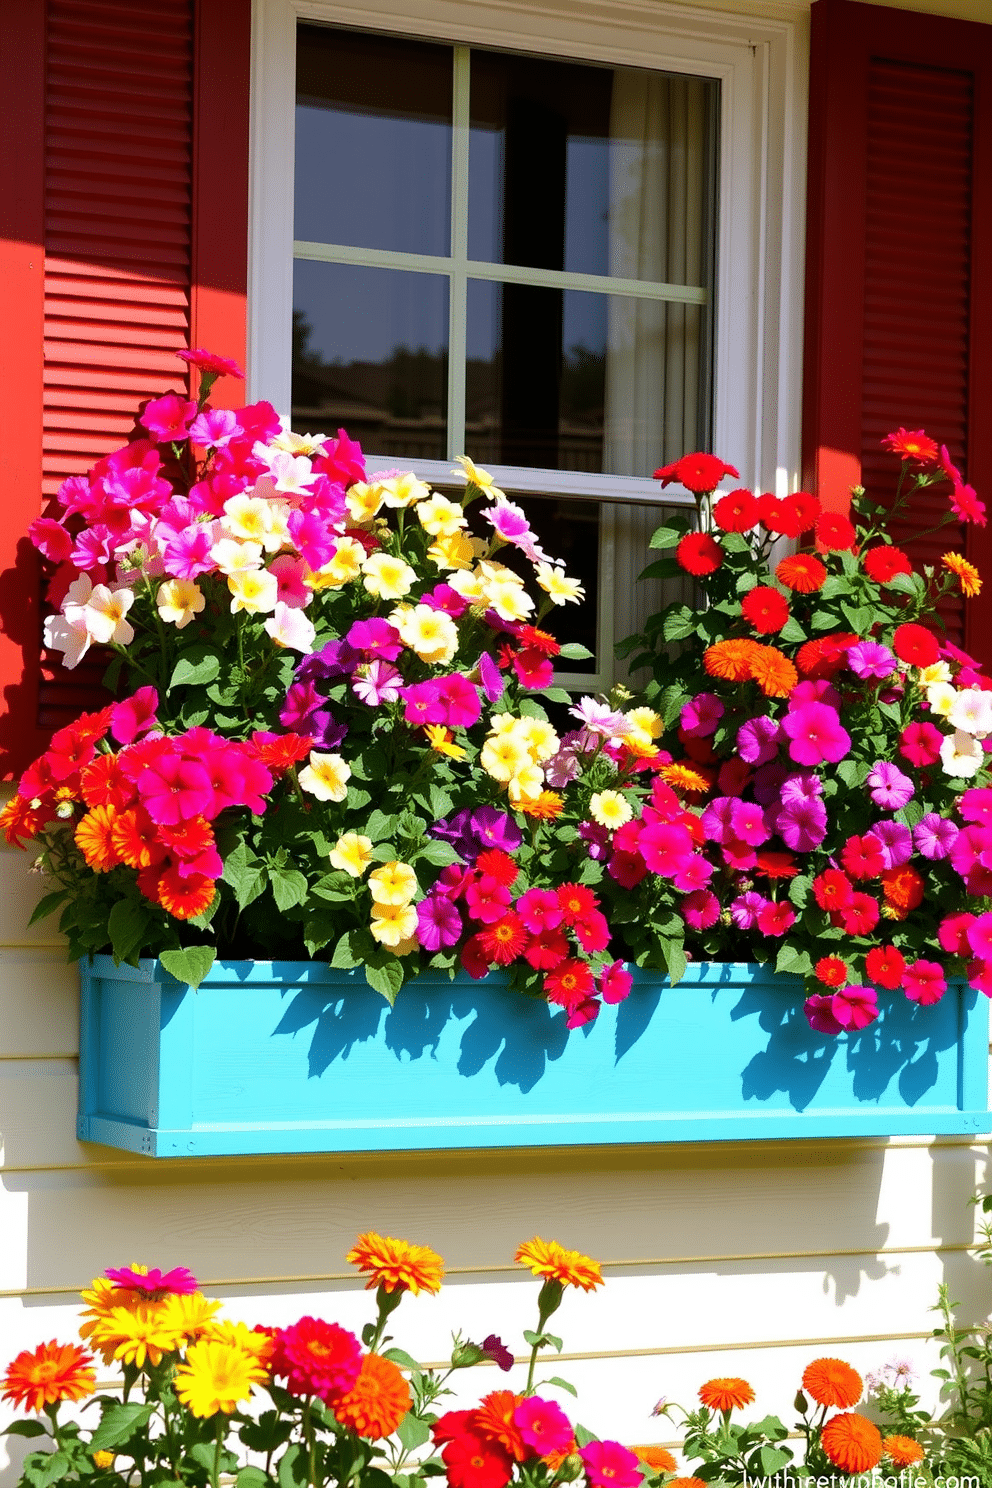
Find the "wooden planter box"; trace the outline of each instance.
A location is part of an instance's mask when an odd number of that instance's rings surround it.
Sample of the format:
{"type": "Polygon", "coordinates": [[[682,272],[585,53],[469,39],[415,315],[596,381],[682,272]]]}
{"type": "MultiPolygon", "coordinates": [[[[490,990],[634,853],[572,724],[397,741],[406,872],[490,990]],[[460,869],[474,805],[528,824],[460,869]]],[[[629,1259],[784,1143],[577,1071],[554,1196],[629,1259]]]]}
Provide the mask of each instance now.
{"type": "Polygon", "coordinates": [[[758,967],[709,963],[693,966],[678,987],[640,973],[630,998],[585,1028],[567,1034],[562,1012],[512,991],[494,973],[483,982],[425,977],[402,990],[393,1010],[356,975],[316,963],[218,963],[196,993],[149,960],[134,968],[100,955],[82,966],[79,1138],[158,1157],[883,1135],[988,1132],[988,1004],[961,984],[934,1007],[919,1008],[893,993],[877,1023],[858,1034],[829,1038],[810,1031],[802,1011],[801,983],[758,967]]]}

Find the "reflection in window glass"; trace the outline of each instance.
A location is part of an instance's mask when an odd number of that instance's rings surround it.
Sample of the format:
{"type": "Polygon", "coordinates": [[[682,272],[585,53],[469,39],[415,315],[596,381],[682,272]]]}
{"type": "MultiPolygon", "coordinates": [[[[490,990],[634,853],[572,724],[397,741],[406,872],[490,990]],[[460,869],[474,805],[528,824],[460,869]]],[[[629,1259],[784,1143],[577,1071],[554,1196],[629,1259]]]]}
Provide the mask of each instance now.
{"type": "Polygon", "coordinates": [[[450,249],[452,48],[299,24],[297,36],[296,178],[294,235],[297,240],[446,255],[450,249]]]}
{"type": "Polygon", "coordinates": [[[448,280],[441,276],[297,260],[294,271],[292,418],[296,430],[328,431],[342,426],[371,453],[426,459],[445,459],[447,446],[448,280]]]}
{"type": "Polygon", "coordinates": [[[466,445],[471,458],[502,464],[644,476],[688,448],[697,447],[707,401],[700,386],[702,307],[537,287],[470,281],[468,292],[468,342],[466,397],[466,445]]]}

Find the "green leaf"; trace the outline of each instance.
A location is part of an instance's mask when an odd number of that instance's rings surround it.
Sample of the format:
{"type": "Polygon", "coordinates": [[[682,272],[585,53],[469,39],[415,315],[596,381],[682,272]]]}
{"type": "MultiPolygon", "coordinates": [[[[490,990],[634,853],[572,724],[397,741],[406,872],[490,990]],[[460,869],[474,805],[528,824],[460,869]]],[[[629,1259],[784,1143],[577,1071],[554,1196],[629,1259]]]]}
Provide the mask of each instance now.
{"type": "Polygon", "coordinates": [[[264,890],[266,881],[265,871],[256,855],[241,841],[226,855],[222,878],[233,889],[239,909],[243,909],[261,895],[264,890]]]}
{"type": "Polygon", "coordinates": [[[272,890],[278,909],[283,912],[306,902],[308,895],[308,882],[306,876],[297,870],[286,867],[270,867],[268,871],[272,890]]]}
{"type": "Polygon", "coordinates": [[[784,944],[779,949],[776,960],[775,971],[785,973],[802,976],[811,974],[813,970],[813,964],[809,954],[805,949],[801,950],[790,944],[784,944]]]}
{"type": "MultiPolygon", "coordinates": [[[[273,1481],[262,1469],[256,1466],[249,1466],[241,1469],[235,1480],[235,1488],[269,1488],[273,1481]]],[[[242,1432],[242,1438],[244,1442],[244,1432],[242,1432]]]]}
{"type": "Polygon", "coordinates": [[[335,969],[349,970],[361,965],[361,959],[355,955],[351,948],[350,941],[350,931],[342,935],[336,944],[330,963],[331,967],[335,969]]]}
{"type": "Polygon", "coordinates": [[[673,608],[665,615],[663,626],[664,640],[680,640],[685,639],[696,632],[698,618],[695,611],[686,606],[682,605],[673,608]]]}
{"type": "Polygon", "coordinates": [[[218,678],[220,671],[220,662],[218,656],[204,644],[198,644],[188,648],[176,663],[170,680],[169,687],[196,685],[205,685],[213,682],[218,678]]]}
{"type": "Polygon", "coordinates": [[[572,695],[562,687],[553,686],[547,688],[541,689],[540,695],[555,703],[567,705],[572,702],[572,695]]]}
{"type": "Polygon", "coordinates": [[[182,949],[168,949],[161,952],[159,958],[164,968],[179,981],[196,990],[209,972],[216,958],[216,953],[214,947],[200,946],[192,946],[182,949]]]}
{"type": "Polygon", "coordinates": [[[569,660],[581,660],[593,658],[594,653],[581,643],[573,642],[567,642],[560,647],[559,657],[569,660]]]}
{"type": "Polygon", "coordinates": [[[106,1412],[91,1439],[89,1446],[90,1452],[113,1449],[124,1444],[147,1425],[155,1409],[154,1405],[137,1402],[114,1403],[106,1412]]]}
{"type": "Polygon", "coordinates": [[[52,913],[70,897],[68,890],[58,890],[43,897],[35,907],[28,921],[29,927],[52,913]]]}
{"type": "Polygon", "coordinates": [[[149,918],[144,908],[133,900],[123,899],[113,904],[108,919],[108,931],[114,956],[119,961],[124,961],[142,946],[148,926],[149,918]]]}
{"type": "Polygon", "coordinates": [[[297,1488],[308,1481],[307,1463],[304,1448],[300,1443],[292,1443],[286,1450],[278,1463],[278,1480],[281,1488],[297,1488]]]}
{"type": "Polygon", "coordinates": [[[420,1363],[408,1353],[399,1348],[391,1348],[382,1352],[382,1357],[387,1358],[401,1367],[416,1373],[421,1373],[420,1363]]]}
{"type": "Polygon", "coordinates": [[[17,1420],[3,1430],[0,1434],[8,1434],[25,1437],[45,1436],[47,1434],[45,1428],[38,1420],[17,1420]]]}
{"type": "Polygon", "coordinates": [[[558,1376],[554,1376],[549,1378],[545,1383],[562,1389],[571,1394],[573,1397],[578,1398],[578,1393],[576,1388],[569,1382],[558,1376]]]}
{"type": "Polygon", "coordinates": [[[364,827],[364,834],[374,843],[384,840],[392,836],[396,830],[398,817],[394,814],[388,815],[377,809],[373,809],[366,821],[364,827]]]}
{"type": "Polygon", "coordinates": [[[688,964],[682,943],[670,940],[667,944],[666,962],[671,986],[677,985],[685,974],[688,964]]]}
{"type": "Polygon", "coordinates": [[[788,643],[802,644],[807,638],[806,632],[794,617],[790,616],[779,634],[781,640],[788,643]]]}
{"type": "Polygon", "coordinates": [[[67,1453],[60,1450],[47,1455],[38,1466],[25,1464],[24,1475],[33,1488],[46,1488],[65,1477],[71,1469],[71,1462],[67,1453]]]}
{"type": "Polygon", "coordinates": [[[587,1428],[577,1422],[574,1428],[574,1434],[577,1447],[581,1448],[599,1440],[597,1436],[587,1428]]]}
{"type": "MultiPolygon", "coordinates": [[[[293,1423],[282,1419],[277,1411],[269,1410],[262,1413],[257,1421],[248,1421],[241,1427],[240,1440],[251,1450],[262,1452],[272,1451],[288,1439],[292,1433],[293,1423]]],[[[258,1468],[251,1468],[246,1471],[258,1472],[258,1468]]]]}
{"type": "Polygon", "coordinates": [[[415,854],[415,860],[423,859],[434,866],[443,867],[460,861],[460,857],[451,844],[445,841],[431,839],[415,854]]]}
{"type": "Polygon", "coordinates": [[[637,576],[637,581],[655,578],[662,579],[677,577],[684,572],[676,560],[670,558],[658,559],[639,572],[637,576]]]}
{"type": "Polygon", "coordinates": [[[365,972],[367,983],[375,990],[392,1006],[404,979],[403,969],[398,959],[393,959],[380,967],[366,965],[365,972]]]}
{"type": "Polygon", "coordinates": [[[347,805],[350,810],[355,811],[363,810],[370,802],[372,798],[370,792],[349,785],[347,788],[347,805]]]}
{"type": "Polygon", "coordinates": [[[759,1454],[762,1472],[768,1476],[772,1476],[792,1460],[792,1454],[789,1450],[767,1446],[761,1446],[759,1454]]]}
{"type": "Polygon", "coordinates": [[[412,1451],[421,1446],[429,1440],[431,1433],[430,1426],[411,1412],[407,1413],[396,1430],[396,1434],[402,1445],[408,1451],[412,1451]]]}
{"type": "Polygon", "coordinates": [[[667,549],[676,546],[685,533],[666,524],[659,527],[655,530],[649,541],[649,549],[667,549]]]}

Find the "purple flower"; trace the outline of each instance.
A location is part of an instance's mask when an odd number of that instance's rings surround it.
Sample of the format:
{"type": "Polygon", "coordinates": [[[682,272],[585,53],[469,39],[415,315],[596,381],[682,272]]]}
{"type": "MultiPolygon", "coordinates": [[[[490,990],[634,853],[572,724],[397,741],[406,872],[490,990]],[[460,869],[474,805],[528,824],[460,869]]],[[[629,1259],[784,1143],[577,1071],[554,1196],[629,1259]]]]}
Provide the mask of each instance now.
{"type": "Polygon", "coordinates": [[[766,765],[776,758],[781,731],[778,723],[766,716],[759,716],[743,724],[738,732],[737,739],[737,751],[742,759],[751,765],[766,765]]]}
{"type": "Polygon", "coordinates": [[[490,522],[499,536],[509,543],[516,543],[521,539],[533,537],[527,518],[522,509],[510,502],[497,500],[494,504],[482,510],[483,518],[490,522]]]}
{"type": "Polygon", "coordinates": [[[921,855],[929,860],[940,860],[946,858],[951,852],[957,839],[959,830],[956,824],[936,813],[928,813],[913,827],[913,837],[916,849],[921,855]]]}
{"type": "Polygon", "coordinates": [[[787,768],[777,762],[762,765],[757,769],[752,787],[755,798],[761,805],[766,806],[778,801],[782,784],[788,774],[787,768]]]}
{"type": "Polygon", "coordinates": [[[814,797],[796,799],[792,798],[783,805],[776,816],[776,828],[789,850],[804,852],[812,851],[822,843],[827,827],[827,813],[822,801],[814,797]]]}
{"type": "Polygon", "coordinates": [[[279,720],[285,728],[300,733],[308,732],[307,723],[323,706],[325,700],[316,690],[311,681],[292,683],[288,689],[284,703],[279,715],[279,720]]]}
{"type": "Polygon", "coordinates": [[[604,860],[611,855],[610,846],[610,830],[594,822],[582,821],[578,827],[579,837],[586,843],[589,857],[596,861],[604,860]]]}
{"type": "Polygon", "coordinates": [[[885,820],[872,825],[870,835],[880,845],[886,869],[895,868],[909,861],[912,855],[912,834],[909,828],[901,823],[885,820]]]}
{"type": "Polygon", "coordinates": [[[904,807],[915,794],[913,782],[892,763],[885,761],[877,761],[867,777],[867,782],[873,803],[883,809],[895,811],[904,807]]]}
{"type": "Polygon", "coordinates": [[[338,723],[328,709],[322,709],[312,716],[305,726],[294,731],[309,734],[313,737],[315,746],[321,750],[334,750],[344,741],[348,733],[347,725],[338,723]]]}
{"type": "Polygon", "coordinates": [[[581,775],[581,766],[578,756],[579,752],[574,743],[568,743],[563,740],[559,751],[545,764],[545,776],[548,786],[556,790],[562,789],[581,775]]]}
{"type": "Polygon", "coordinates": [[[400,697],[402,685],[402,675],[398,669],[383,660],[374,660],[363,667],[353,676],[351,686],[356,695],[361,701],[370,706],[378,706],[385,702],[394,702],[400,697]]]}
{"type": "Polygon", "coordinates": [[[363,653],[366,659],[375,658],[390,662],[395,661],[402,651],[402,644],[399,633],[387,620],[377,617],[373,617],[367,620],[355,622],[348,631],[345,639],[348,645],[363,653]]]}
{"type": "Polygon", "coordinates": [[[782,805],[792,801],[804,801],[818,799],[822,796],[822,783],[819,777],[811,772],[804,771],[791,774],[781,784],[779,795],[782,805]]]}
{"type": "Polygon", "coordinates": [[[724,705],[716,695],[704,692],[689,700],[682,708],[680,720],[683,731],[691,737],[707,737],[713,735],[725,711],[724,705]]]}
{"type": "Polygon", "coordinates": [[[479,808],[471,812],[469,820],[470,831],[479,844],[477,852],[489,848],[497,848],[512,854],[523,842],[523,834],[521,830],[507,813],[488,806],[479,808]]]}
{"type": "Polygon", "coordinates": [[[830,1035],[838,1035],[842,1030],[842,1026],[833,1012],[833,998],[827,994],[814,994],[807,999],[804,1005],[804,1011],[810,1026],[815,1031],[830,1035]]]}
{"type": "Polygon", "coordinates": [[[488,652],[484,651],[480,656],[478,665],[480,678],[484,694],[490,703],[495,703],[503,694],[505,687],[505,682],[503,676],[495,662],[488,652]]]}
{"type": "Polygon", "coordinates": [[[790,737],[789,754],[796,763],[814,767],[826,761],[835,763],[846,757],[851,747],[851,738],[841,724],[836,710],[822,703],[812,702],[802,704],[786,716],[782,724],[783,730],[790,737]]]}
{"type": "Polygon", "coordinates": [[[888,647],[874,641],[861,641],[847,649],[847,666],[862,680],[883,680],[891,675],[897,664],[896,657],[888,647]]]}
{"type": "Polygon", "coordinates": [[[343,639],[336,639],[327,643],[321,650],[306,657],[298,665],[295,672],[296,678],[301,681],[327,681],[351,674],[364,659],[361,653],[343,639]]]}
{"type": "Polygon", "coordinates": [[[749,891],[731,902],[730,909],[731,918],[735,926],[741,930],[752,930],[756,925],[759,912],[764,908],[769,901],[755,891],[749,891]]]}
{"type": "Polygon", "coordinates": [[[463,925],[460,913],[451,899],[444,896],[430,894],[416,905],[417,921],[417,936],[422,948],[435,953],[442,948],[456,944],[462,933],[463,925]]]}
{"type": "Polygon", "coordinates": [[[484,1356],[496,1364],[502,1371],[507,1372],[511,1370],[514,1364],[514,1357],[496,1334],[490,1334],[483,1341],[481,1346],[484,1356]]]}

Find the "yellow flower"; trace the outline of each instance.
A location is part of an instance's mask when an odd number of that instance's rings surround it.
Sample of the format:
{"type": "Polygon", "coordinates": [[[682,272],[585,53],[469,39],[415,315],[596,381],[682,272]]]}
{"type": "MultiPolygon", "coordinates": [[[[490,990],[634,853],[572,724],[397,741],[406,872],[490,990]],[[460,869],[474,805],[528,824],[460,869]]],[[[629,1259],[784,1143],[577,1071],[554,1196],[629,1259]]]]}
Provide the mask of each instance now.
{"type": "Polygon", "coordinates": [[[663,719],[651,708],[643,706],[630,710],[626,715],[627,721],[638,730],[646,733],[650,739],[658,739],[664,731],[663,719]]]}
{"type": "Polygon", "coordinates": [[[507,782],[532,763],[525,743],[511,733],[488,738],[483,746],[479,759],[480,766],[493,778],[503,783],[507,782]]]}
{"type": "Polygon", "coordinates": [[[511,802],[517,803],[523,800],[536,800],[540,795],[544,786],[544,772],[535,764],[528,762],[520,768],[512,775],[507,783],[508,796],[511,802]]]}
{"type": "Polygon", "coordinates": [[[473,484],[481,490],[488,491],[494,488],[494,477],[485,469],[476,465],[470,458],[464,455],[455,456],[457,462],[461,467],[461,471],[451,471],[455,475],[461,475],[468,483],[473,484]]]}
{"type": "Polygon", "coordinates": [[[417,509],[417,517],[423,529],[433,536],[448,536],[466,527],[467,522],[461,507],[435,491],[428,500],[421,502],[417,509]]]}
{"type": "Polygon", "coordinates": [[[942,718],[947,718],[954,706],[957,696],[956,690],[951,686],[945,683],[939,683],[927,688],[927,699],[931,712],[942,718]]]}
{"type": "Polygon", "coordinates": [[[534,763],[542,764],[548,760],[558,751],[560,740],[552,725],[544,720],[528,717],[518,719],[514,734],[524,740],[534,763]]]}
{"type": "Polygon", "coordinates": [[[950,552],[942,556],[941,563],[958,578],[962,593],[967,597],[976,597],[981,591],[982,583],[978,569],[958,553],[950,552]]]}
{"type": "Polygon", "coordinates": [[[215,1315],[223,1305],[219,1300],[207,1299],[200,1291],[185,1295],[172,1294],[164,1299],[161,1304],[163,1321],[169,1326],[174,1327],[188,1341],[194,1341],[212,1326],[215,1315]]]}
{"type": "Polygon", "coordinates": [[[346,493],[346,505],[351,520],[360,525],[370,523],[383,504],[381,487],[359,482],[351,486],[346,493]]]}
{"type": "Polygon", "coordinates": [[[355,539],[346,536],[336,539],[336,549],[333,558],[318,571],[307,579],[309,586],[315,589],[340,588],[359,577],[366,557],[364,546],[355,539]]]}
{"type": "Polygon", "coordinates": [[[553,603],[558,606],[568,603],[579,603],[585,596],[584,590],[578,580],[568,578],[561,567],[540,562],[535,569],[537,583],[544,589],[553,603]]]}
{"type": "Polygon", "coordinates": [[[611,830],[615,830],[632,819],[633,813],[629,802],[626,797],[617,791],[608,789],[592,795],[589,806],[590,816],[600,825],[611,830]]]}
{"type": "Polygon", "coordinates": [[[452,661],[458,648],[459,638],[457,627],[451,616],[441,610],[436,610],[424,604],[412,606],[400,606],[392,612],[389,618],[398,631],[404,644],[416,653],[421,660],[432,665],[446,665],[452,661]]]}
{"type": "Polygon", "coordinates": [[[347,782],[351,774],[351,768],[340,755],[332,753],[323,754],[316,751],[311,751],[308,765],[299,772],[298,778],[300,787],[320,800],[342,802],[347,799],[347,782]]]}
{"type": "Polygon", "coordinates": [[[534,601],[521,585],[499,576],[486,584],[486,598],[489,606],[501,618],[509,622],[524,621],[534,608],[534,601]]]}
{"type": "Polygon", "coordinates": [[[376,483],[376,488],[381,494],[383,502],[387,507],[404,508],[426,499],[431,495],[430,487],[420,480],[411,471],[399,476],[390,477],[376,483]]]}
{"type": "Polygon", "coordinates": [[[516,1262],[526,1265],[535,1276],[556,1280],[565,1285],[570,1285],[590,1291],[603,1283],[600,1264],[579,1252],[565,1249],[556,1241],[546,1242],[535,1236],[532,1240],[519,1245],[514,1257],[516,1262]]]}
{"type": "Polygon", "coordinates": [[[949,664],[944,661],[938,661],[925,668],[918,669],[917,679],[922,687],[927,688],[938,684],[949,683],[951,679],[951,672],[949,664]]]}
{"type": "Polygon", "coordinates": [[[266,570],[249,569],[228,574],[228,587],[231,594],[231,614],[243,611],[249,614],[273,612],[278,599],[278,582],[275,575],[266,570]]]}
{"type": "Polygon", "coordinates": [[[399,954],[406,954],[413,945],[407,946],[407,942],[415,940],[415,933],[418,921],[416,911],[411,904],[386,904],[376,902],[372,908],[371,934],[376,941],[399,954]]]}
{"type": "Polygon", "coordinates": [[[96,1322],[90,1339],[92,1346],[99,1349],[108,1363],[113,1359],[142,1369],[147,1362],[156,1367],[164,1354],[178,1351],[185,1341],[182,1333],[169,1318],[160,1303],[137,1304],[133,1310],[122,1307],[112,1309],[109,1316],[96,1322]]]}
{"type": "Polygon", "coordinates": [[[90,1289],[81,1291],[81,1298],[87,1305],[81,1315],[83,1320],[78,1329],[81,1339],[87,1339],[92,1335],[100,1321],[108,1319],[115,1308],[132,1309],[144,1302],[144,1294],[135,1290],[122,1288],[104,1276],[93,1279],[90,1289]]]}
{"type": "Polygon", "coordinates": [[[161,584],[156,595],[156,603],[161,618],[164,622],[174,624],[177,629],[184,629],[205,607],[205,598],[197,586],[192,580],[172,579],[161,584]]]}
{"type": "Polygon", "coordinates": [[[403,906],[409,904],[417,890],[417,879],[414,870],[408,865],[395,859],[370,873],[368,883],[373,899],[378,905],[403,906]]]}
{"type": "MultiPolygon", "coordinates": [[[[485,544],[479,539],[461,530],[448,533],[439,534],[435,541],[427,550],[427,555],[439,569],[465,571],[471,570],[480,553],[485,551],[485,544]]],[[[458,588],[459,594],[464,591],[458,588]]]]}
{"type": "Polygon", "coordinates": [[[430,1248],[372,1232],[368,1232],[359,1236],[345,1260],[370,1277],[366,1290],[381,1286],[388,1292],[409,1290],[416,1296],[421,1290],[436,1294],[440,1290],[445,1267],[443,1259],[430,1248]]]}
{"type": "Polygon", "coordinates": [[[109,1451],[103,1451],[99,1450],[91,1454],[96,1467],[102,1470],[112,1467],[115,1458],[115,1454],[109,1451]]]}
{"type": "Polygon", "coordinates": [[[273,1340],[269,1334],[257,1332],[251,1329],[242,1321],[224,1319],[215,1321],[208,1327],[203,1336],[207,1341],[239,1348],[245,1353],[259,1361],[268,1375],[268,1363],[273,1350],[273,1340]]]}
{"type": "Polygon", "coordinates": [[[273,514],[268,501],[242,493],[231,498],[224,504],[222,526],[225,533],[236,539],[260,544],[269,551],[276,551],[281,542],[279,538],[273,538],[273,514]]]}
{"type": "Polygon", "coordinates": [[[406,595],[416,580],[416,571],[401,559],[379,550],[367,557],[361,565],[364,576],[364,587],[372,595],[386,599],[399,599],[406,595]]]}
{"type": "Polygon", "coordinates": [[[251,1398],[252,1386],[266,1382],[267,1371],[255,1356],[235,1344],[203,1340],[191,1346],[184,1362],[175,1373],[174,1386],[177,1397],[198,1417],[209,1417],[223,1412],[231,1415],[237,1408],[238,1402],[251,1398]]]}
{"type": "Polygon", "coordinates": [[[373,855],[373,845],[371,839],[359,833],[347,832],[340,837],[330,853],[330,862],[333,867],[357,879],[362,877],[373,855]]]}
{"type": "Polygon", "coordinates": [[[435,751],[443,755],[456,759],[461,759],[465,757],[467,751],[462,747],[455,744],[449,730],[441,725],[426,725],[425,731],[430,747],[435,751]]]}

